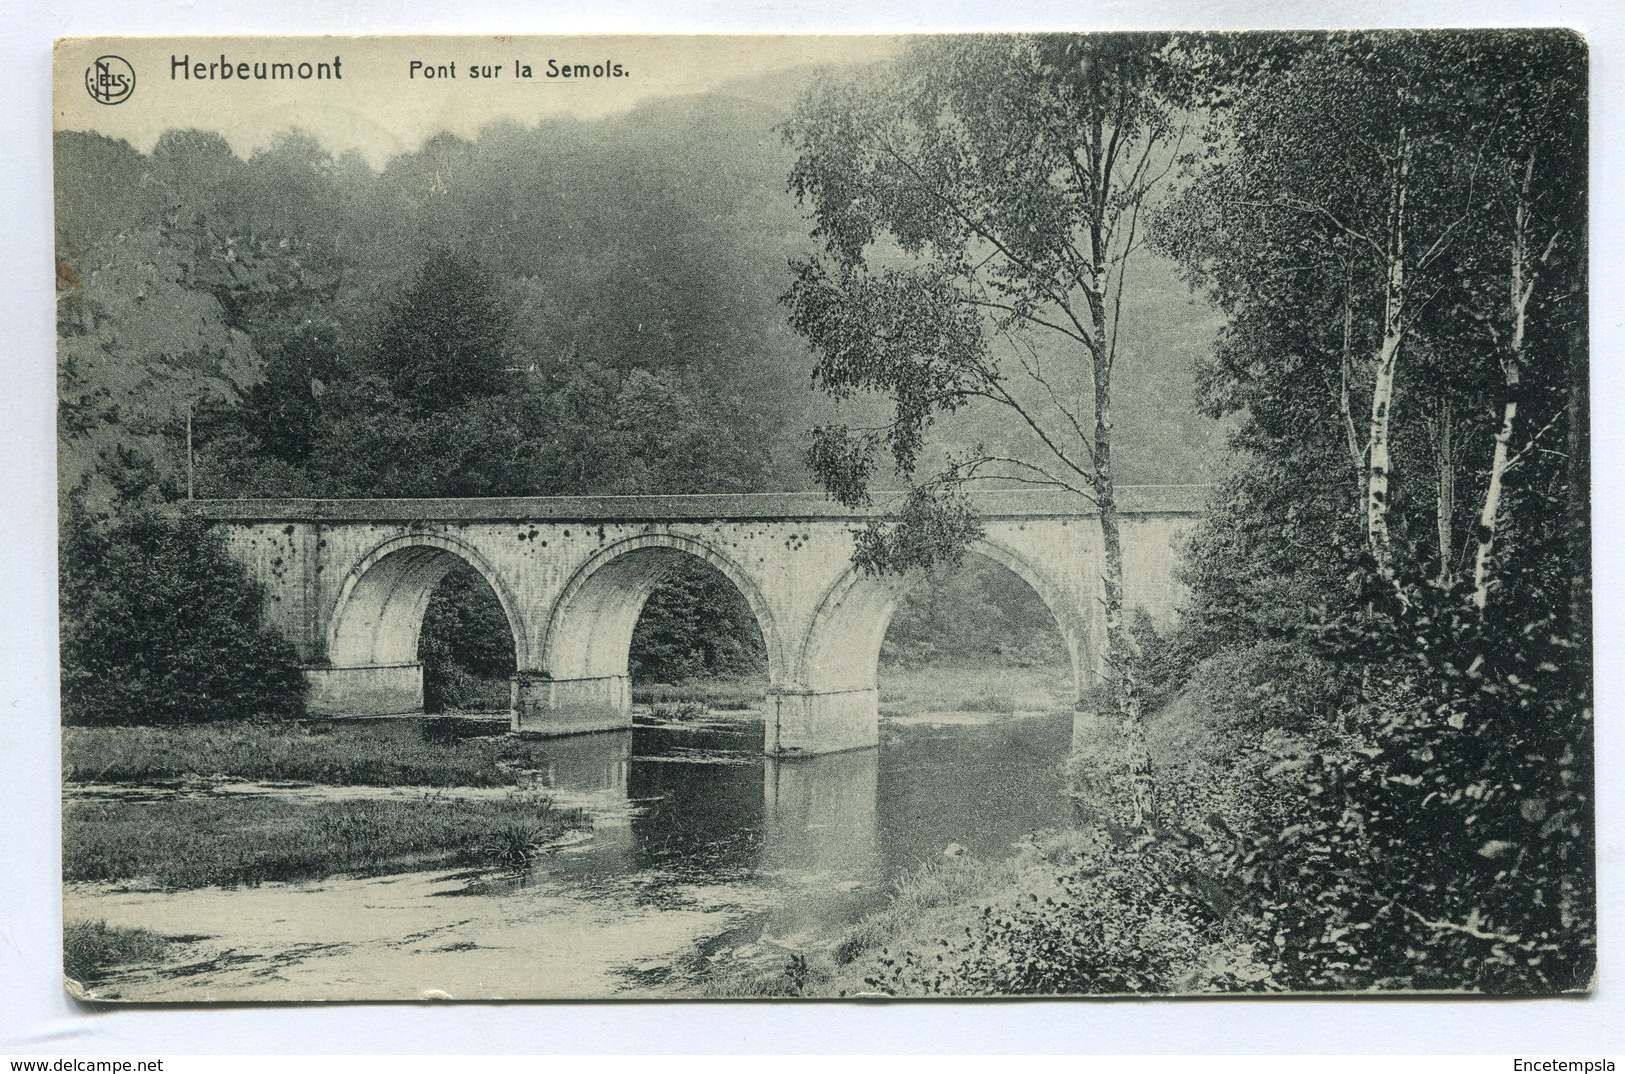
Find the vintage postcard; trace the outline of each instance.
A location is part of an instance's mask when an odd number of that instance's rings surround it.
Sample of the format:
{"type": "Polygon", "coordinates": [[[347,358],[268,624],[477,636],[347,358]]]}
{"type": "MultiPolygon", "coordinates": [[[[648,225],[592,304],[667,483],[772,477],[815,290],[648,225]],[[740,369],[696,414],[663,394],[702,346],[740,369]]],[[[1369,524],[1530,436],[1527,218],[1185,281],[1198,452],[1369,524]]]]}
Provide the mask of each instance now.
{"type": "Polygon", "coordinates": [[[59,41],[54,86],[58,344],[64,978],[86,1000],[145,1002],[1587,992],[1596,972],[1587,316],[1587,45],[1575,33],[1536,30],[861,36],[119,38],[59,41]]]}

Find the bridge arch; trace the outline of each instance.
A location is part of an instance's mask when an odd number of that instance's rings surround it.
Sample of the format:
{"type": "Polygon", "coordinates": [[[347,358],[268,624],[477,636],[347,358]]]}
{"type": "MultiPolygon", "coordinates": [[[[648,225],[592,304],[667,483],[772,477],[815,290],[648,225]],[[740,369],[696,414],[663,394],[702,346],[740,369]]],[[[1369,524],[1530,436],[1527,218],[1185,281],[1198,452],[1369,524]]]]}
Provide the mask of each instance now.
{"type": "Polygon", "coordinates": [[[599,550],[573,574],[553,607],[542,641],[538,668],[553,680],[592,680],[626,676],[632,635],[647,599],[679,559],[692,557],[710,565],[730,581],[743,596],[760,629],[766,651],[770,684],[781,682],[787,669],[783,637],[771,608],[755,579],[732,558],[702,538],[669,533],[645,533],[619,540],[599,550]]]}
{"type": "Polygon", "coordinates": [[[352,567],[341,586],[327,625],[326,652],[334,668],[398,666],[416,663],[420,633],[428,604],[437,585],[461,562],[472,567],[484,578],[502,607],[511,630],[516,661],[523,668],[530,650],[526,626],[513,594],[498,570],[470,544],[444,534],[419,533],[394,537],[373,547],[352,567]]]}
{"type": "MultiPolygon", "coordinates": [[[[901,595],[909,583],[894,577],[874,577],[853,566],[825,593],[797,659],[797,679],[813,691],[846,692],[876,689],[881,648],[901,595]]],[[[1086,610],[1075,608],[1064,586],[1050,578],[1024,555],[986,536],[972,543],[967,551],[995,562],[1023,580],[1047,608],[1067,646],[1072,669],[1075,700],[1092,680],[1092,659],[1086,610]]]]}

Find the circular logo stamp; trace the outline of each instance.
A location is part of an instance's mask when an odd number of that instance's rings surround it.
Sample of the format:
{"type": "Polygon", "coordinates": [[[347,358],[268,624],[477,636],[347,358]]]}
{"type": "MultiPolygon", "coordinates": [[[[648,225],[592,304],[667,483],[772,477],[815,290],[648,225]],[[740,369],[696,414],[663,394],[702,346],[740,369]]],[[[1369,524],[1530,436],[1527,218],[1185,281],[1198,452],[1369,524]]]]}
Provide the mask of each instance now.
{"type": "Polygon", "coordinates": [[[121,57],[114,55],[105,55],[95,59],[85,73],[86,88],[93,99],[105,105],[118,105],[129,97],[135,88],[136,77],[132,66],[121,57]]]}

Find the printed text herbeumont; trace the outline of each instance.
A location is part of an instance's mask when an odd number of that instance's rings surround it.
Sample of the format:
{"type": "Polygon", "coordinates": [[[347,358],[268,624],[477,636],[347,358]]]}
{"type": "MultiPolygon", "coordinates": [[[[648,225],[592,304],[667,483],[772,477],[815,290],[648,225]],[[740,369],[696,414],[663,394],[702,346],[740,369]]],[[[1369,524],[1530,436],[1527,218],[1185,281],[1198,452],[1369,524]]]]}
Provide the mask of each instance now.
{"type": "Polygon", "coordinates": [[[171,55],[171,80],[238,81],[342,79],[342,57],[335,54],[330,62],[241,60],[233,61],[222,53],[217,60],[193,62],[189,54],[181,56],[171,55]]]}

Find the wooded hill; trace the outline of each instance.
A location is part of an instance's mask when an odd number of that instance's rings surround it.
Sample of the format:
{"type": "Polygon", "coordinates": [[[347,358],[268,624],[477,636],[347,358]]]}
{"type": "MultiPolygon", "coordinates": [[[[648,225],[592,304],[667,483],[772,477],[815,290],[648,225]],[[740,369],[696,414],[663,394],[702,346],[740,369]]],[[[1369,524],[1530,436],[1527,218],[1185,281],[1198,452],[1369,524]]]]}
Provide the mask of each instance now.
{"type": "MultiPolygon", "coordinates": [[[[810,385],[811,358],[782,309],[790,259],[810,249],[809,226],[785,183],[794,155],[776,130],[787,114],[786,94],[746,84],[744,92],[655,102],[604,120],[492,126],[471,142],[443,134],[374,172],[354,153],[335,155],[297,131],[243,160],[216,133],[167,131],[148,154],[92,133],[57,135],[58,244],[69,313],[89,328],[92,361],[70,340],[64,347],[64,494],[107,463],[108,438],[149,469],[156,494],[180,496],[185,409],[196,405],[197,495],[471,495],[739,491],[807,488],[804,432],[834,407],[810,385]],[[186,335],[155,311],[187,309],[186,335]]],[[[1162,263],[1148,267],[1135,291],[1119,400],[1124,483],[1201,482],[1215,471],[1217,435],[1192,406],[1192,368],[1219,324],[1162,263]]],[[[973,411],[942,430],[948,443],[1002,435],[973,411]]]]}

